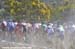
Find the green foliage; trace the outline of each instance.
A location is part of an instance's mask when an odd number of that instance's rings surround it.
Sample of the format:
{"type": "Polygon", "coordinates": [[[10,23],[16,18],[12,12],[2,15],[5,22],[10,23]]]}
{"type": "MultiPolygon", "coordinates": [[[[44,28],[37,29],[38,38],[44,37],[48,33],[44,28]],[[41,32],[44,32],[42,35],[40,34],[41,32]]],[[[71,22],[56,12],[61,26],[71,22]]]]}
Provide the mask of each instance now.
{"type": "MultiPolygon", "coordinates": [[[[53,13],[52,19],[55,20],[59,20],[64,19],[62,18],[66,16],[62,16],[62,12],[63,14],[68,8],[69,10],[74,8],[75,7],[73,3],[72,4],[73,0],[72,1],[68,0],[63,0],[63,4],[60,5],[60,4],[57,6],[53,8],[53,12],[52,15],[53,13]]],[[[57,5],[57,2],[56,3],[57,5]]]]}
{"type": "Polygon", "coordinates": [[[3,19],[6,12],[5,9],[0,9],[0,19],[3,19]]]}
{"type": "Polygon", "coordinates": [[[68,9],[75,8],[74,4],[72,4],[70,0],[63,0],[59,2],[63,2],[63,4],[59,4],[58,1],[60,0],[55,1],[57,0],[52,0],[54,3],[54,5],[48,4],[50,5],[45,4],[45,3],[39,0],[5,0],[5,4],[7,7],[6,6],[6,11],[12,16],[17,17],[21,16],[23,18],[21,19],[35,20],[41,21],[46,20],[44,21],[53,20],[51,19],[56,20],[61,19],[59,20],[63,19],[62,13],[66,10],[68,9]],[[24,17],[22,16],[25,15],[24,17]]]}
{"type": "MultiPolygon", "coordinates": [[[[50,7],[45,4],[45,3],[39,1],[41,0],[19,0],[21,1],[17,0],[6,0],[5,3],[8,7],[7,7],[6,11],[8,11],[10,15],[17,16],[21,15],[20,16],[26,15],[25,16],[25,18],[28,18],[33,19],[34,17],[34,20],[43,20],[41,19],[46,20],[50,20],[51,12],[51,8],[48,8],[50,7]]],[[[24,18],[23,17],[23,19],[24,19],[24,18]]]]}

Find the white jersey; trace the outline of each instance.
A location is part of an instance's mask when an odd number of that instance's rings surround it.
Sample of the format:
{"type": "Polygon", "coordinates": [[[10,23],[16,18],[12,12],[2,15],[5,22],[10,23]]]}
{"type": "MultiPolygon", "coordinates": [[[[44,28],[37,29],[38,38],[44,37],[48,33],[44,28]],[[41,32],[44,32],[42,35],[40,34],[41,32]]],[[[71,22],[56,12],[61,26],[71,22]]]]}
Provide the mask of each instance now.
{"type": "Polygon", "coordinates": [[[50,25],[46,27],[51,28],[53,27],[50,25]]]}
{"type": "Polygon", "coordinates": [[[19,23],[15,22],[13,23],[16,25],[19,23]]]}
{"type": "Polygon", "coordinates": [[[72,27],[75,28],[75,25],[73,23],[72,27]]]}
{"type": "Polygon", "coordinates": [[[37,23],[36,22],[35,27],[39,29],[41,25],[41,23],[37,23]]]}
{"type": "Polygon", "coordinates": [[[26,23],[26,27],[29,28],[27,27],[32,27],[32,24],[28,23],[26,23]]]}
{"type": "Polygon", "coordinates": [[[70,32],[75,31],[75,25],[73,23],[71,30],[72,31],[70,32]]]}
{"type": "Polygon", "coordinates": [[[65,31],[63,26],[61,24],[58,29],[59,29],[59,30],[64,32],[65,31]]]}
{"type": "Polygon", "coordinates": [[[46,27],[48,27],[50,32],[54,32],[53,25],[49,25],[46,27]]]}
{"type": "Polygon", "coordinates": [[[3,21],[3,23],[6,27],[7,26],[7,22],[5,21],[3,21]]]}
{"type": "Polygon", "coordinates": [[[28,25],[26,23],[22,22],[21,24],[25,26],[28,25]]]}

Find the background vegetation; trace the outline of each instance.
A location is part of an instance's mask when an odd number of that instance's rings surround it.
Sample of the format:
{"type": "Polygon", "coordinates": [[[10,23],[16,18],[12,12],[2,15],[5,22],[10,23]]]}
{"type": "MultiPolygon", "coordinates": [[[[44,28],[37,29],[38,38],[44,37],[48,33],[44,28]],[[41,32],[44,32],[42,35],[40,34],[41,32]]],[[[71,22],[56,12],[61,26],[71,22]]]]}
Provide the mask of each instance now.
{"type": "Polygon", "coordinates": [[[75,1],[73,0],[1,0],[1,1],[0,5],[1,3],[0,8],[1,6],[0,13],[0,18],[2,18],[11,17],[12,19],[12,17],[20,20],[24,19],[30,21],[52,21],[50,20],[54,21],[59,20],[63,20],[65,16],[64,13],[69,10],[74,9],[75,7],[73,2],[75,1]]]}

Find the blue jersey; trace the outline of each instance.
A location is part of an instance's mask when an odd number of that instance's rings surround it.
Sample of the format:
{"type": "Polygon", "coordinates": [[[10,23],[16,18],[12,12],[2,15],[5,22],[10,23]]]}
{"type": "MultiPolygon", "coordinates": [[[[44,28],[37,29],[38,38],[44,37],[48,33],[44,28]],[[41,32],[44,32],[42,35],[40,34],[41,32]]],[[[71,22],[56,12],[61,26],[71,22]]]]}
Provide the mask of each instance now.
{"type": "Polygon", "coordinates": [[[7,22],[7,27],[9,32],[12,32],[14,30],[15,26],[16,25],[12,22],[7,22]]]}

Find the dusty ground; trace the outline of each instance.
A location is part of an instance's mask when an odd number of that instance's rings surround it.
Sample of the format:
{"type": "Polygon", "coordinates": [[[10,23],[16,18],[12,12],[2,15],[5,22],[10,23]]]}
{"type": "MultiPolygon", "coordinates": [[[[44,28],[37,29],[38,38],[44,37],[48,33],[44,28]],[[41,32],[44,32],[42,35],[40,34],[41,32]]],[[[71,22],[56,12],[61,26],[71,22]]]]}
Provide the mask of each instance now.
{"type": "MultiPolygon", "coordinates": [[[[40,31],[35,32],[37,33],[34,32],[26,33],[26,37],[25,41],[21,42],[16,41],[15,43],[13,39],[11,43],[11,39],[10,41],[5,40],[7,41],[4,41],[0,40],[0,47],[26,47],[26,49],[74,49],[75,47],[74,48],[75,42],[74,43],[75,39],[73,35],[70,34],[72,33],[67,33],[67,32],[63,35],[65,35],[63,40],[62,41],[60,37],[58,37],[58,33],[55,33],[50,39],[48,36],[46,32],[40,31]],[[29,47],[31,48],[28,48],[29,47]]],[[[9,37],[9,39],[10,39],[10,38],[9,37]]]]}

